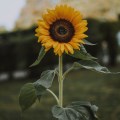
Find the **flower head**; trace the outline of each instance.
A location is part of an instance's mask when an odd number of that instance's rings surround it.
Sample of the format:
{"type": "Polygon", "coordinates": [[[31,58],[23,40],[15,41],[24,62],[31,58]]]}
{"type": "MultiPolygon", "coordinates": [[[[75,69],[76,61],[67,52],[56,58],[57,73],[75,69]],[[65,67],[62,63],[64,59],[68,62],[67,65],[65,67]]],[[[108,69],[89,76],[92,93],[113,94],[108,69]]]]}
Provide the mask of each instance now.
{"type": "Polygon", "coordinates": [[[55,54],[61,56],[65,51],[68,55],[68,53],[73,54],[75,49],[81,50],[80,49],[80,45],[85,43],[82,40],[88,36],[83,33],[86,32],[88,28],[86,27],[87,25],[87,21],[82,19],[82,16],[80,12],[69,6],[65,5],[58,5],[60,6],[56,6],[55,9],[49,10],[47,10],[47,13],[43,14],[42,18],[44,19],[38,21],[38,27],[36,30],[36,35],[38,38],[38,42],[41,42],[43,47],[45,47],[45,51],[47,51],[52,48],[54,49],[54,52],[55,54]]]}

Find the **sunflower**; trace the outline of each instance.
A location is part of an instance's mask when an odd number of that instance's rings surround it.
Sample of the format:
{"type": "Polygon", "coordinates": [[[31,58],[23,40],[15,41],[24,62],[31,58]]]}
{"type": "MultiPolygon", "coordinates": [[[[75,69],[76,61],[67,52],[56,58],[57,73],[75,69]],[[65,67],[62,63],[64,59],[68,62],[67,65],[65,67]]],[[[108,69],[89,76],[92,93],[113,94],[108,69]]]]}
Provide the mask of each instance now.
{"type": "Polygon", "coordinates": [[[69,6],[65,5],[58,5],[60,6],[56,6],[54,9],[50,10],[48,8],[47,13],[43,14],[42,19],[38,21],[38,27],[36,30],[36,35],[38,38],[38,42],[41,42],[43,47],[45,47],[45,51],[47,51],[52,48],[54,49],[54,52],[55,54],[60,56],[65,52],[68,54],[73,54],[75,49],[80,50],[80,45],[85,43],[84,42],[83,39],[87,37],[88,36],[83,33],[86,32],[88,28],[86,27],[87,25],[87,21],[82,19],[83,18],[80,12],[69,6]]]}

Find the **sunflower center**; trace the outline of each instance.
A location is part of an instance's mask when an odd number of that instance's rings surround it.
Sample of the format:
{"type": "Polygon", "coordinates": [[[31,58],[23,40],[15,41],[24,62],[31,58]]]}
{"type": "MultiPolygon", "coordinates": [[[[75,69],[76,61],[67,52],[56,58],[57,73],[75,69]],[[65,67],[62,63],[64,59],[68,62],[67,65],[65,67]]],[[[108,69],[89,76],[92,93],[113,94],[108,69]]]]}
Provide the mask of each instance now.
{"type": "Polygon", "coordinates": [[[62,26],[59,27],[57,32],[62,35],[65,35],[67,33],[67,29],[66,29],[62,26]]]}
{"type": "Polygon", "coordinates": [[[70,41],[71,41],[72,38],[75,32],[74,28],[71,22],[68,21],[64,19],[58,19],[60,20],[55,20],[57,21],[53,22],[53,25],[52,23],[49,30],[51,38],[55,41],[61,42],[62,43],[66,43],[70,41]]]}

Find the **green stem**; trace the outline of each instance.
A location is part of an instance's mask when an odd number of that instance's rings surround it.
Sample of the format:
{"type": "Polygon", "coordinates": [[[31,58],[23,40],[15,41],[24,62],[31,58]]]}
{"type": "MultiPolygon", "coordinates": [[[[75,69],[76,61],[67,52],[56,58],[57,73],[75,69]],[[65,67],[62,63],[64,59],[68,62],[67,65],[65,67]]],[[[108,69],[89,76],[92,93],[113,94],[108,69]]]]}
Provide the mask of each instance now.
{"type": "Polygon", "coordinates": [[[62,60],[62,56],[60,56],[59,59],[59,106],[62,107],[63,105],[63,67],[62,60]]]}
{"type": "Polygon", "coordinates": [[[69,72],[73,70],[73,67],[72,67],[66,71],[63,75],[63,80],[64,80],[66,76],[69,72]]]}
{"type": "Polygon", "coordinates": [[[52,96],[56,99],[58,106],[59,104],[59,100],[57,96],[49,89],[46,90],[50,93],[52,94],[50,95],[54,95],[52,96]]]}

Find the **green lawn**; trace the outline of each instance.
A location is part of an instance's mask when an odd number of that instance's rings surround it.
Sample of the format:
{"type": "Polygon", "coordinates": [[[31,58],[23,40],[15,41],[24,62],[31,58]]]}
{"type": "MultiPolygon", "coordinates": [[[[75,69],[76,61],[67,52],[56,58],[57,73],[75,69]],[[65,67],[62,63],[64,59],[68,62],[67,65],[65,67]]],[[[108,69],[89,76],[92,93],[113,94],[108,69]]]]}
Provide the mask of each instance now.
{"type": "MultiPolygon", "coordinates": [[[[101,120],[120,120],[120,75],[104,75],[88,71],[81,70],[83,71],[75,71],[70,73],[67,77],[64,83],[64,106],[72,102],[73,101],[80,101],[78,100],[85,101],[89,101],[93,104],[96,104],[99,108],[98,115],[100,119],[101,120]]],[[[18,96],[21,86],[26,83],[34,81],[36,80],[29,80],[23,81],[14,81],[2,83],[0,83],[0,120],[53,120],[52,117],[50,110],[53,105],[57,103],[56,102],[51,96],[52,95],[47,94],[42,98],[40,103],[37,101],[30,109],[23,113],[21,113],[18,102],[18,96]]],[[[53,85],[52,89],[54,90],[57,95],[58,91],[57,79],[55,79],[53,85]]],[[[120,71],[120,69],[111,69],[116,71],[120,71]]]]}

